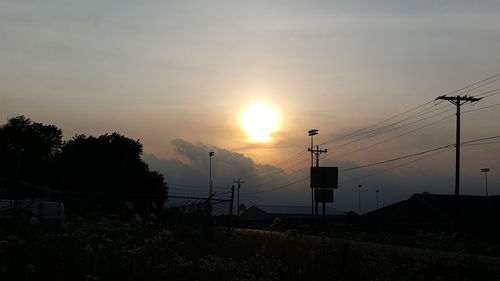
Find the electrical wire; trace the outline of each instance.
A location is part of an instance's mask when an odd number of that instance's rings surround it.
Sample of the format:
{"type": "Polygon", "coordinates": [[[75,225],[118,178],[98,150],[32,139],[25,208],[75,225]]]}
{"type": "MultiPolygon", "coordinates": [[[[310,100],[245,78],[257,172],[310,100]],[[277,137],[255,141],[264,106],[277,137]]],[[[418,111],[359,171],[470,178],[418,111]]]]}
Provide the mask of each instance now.
{"type": "Polygon", "coordinates": [[[325,142],[319,144],[319,145],[323,145],[338,141],[339,140],[344,139],[348,137],[352,137],[352,136],[368,129],[384,123],[388,121],[392,120],[396,118],[418,109],[429,104],[433,103],[435,101],[430,101],[423,104],[419,105],[401,113],[397,114],[393,116],[378,122],[363,128],[351,133],[341,136],[325,142]]]}
{"type": "MultiPolygon", "coordinates": [[[[171,183],[167,183],[167,186],[171,186],[188,187],[205,188],[209,187],[208,186],[192,185],[183,184],[171,183]]],[[[228,189],[228,187],[218,186],[212,186],[212,188],[215,188],[228,189]]]]}
{"type": "Polygon", "coordinates": [[[405,165],[409,164],[428,158],[447,151],[453,147],[448,147],[448,149],[438,151],[429,155],[426,155],[422,157],[408,161],[380,171],[367,175],[352,179],[339,183],[339,185],[345,184],[351,182],[370,177],[398,168],[405,165]]]}
{"type": "Polygon", "coordinates": [[[310,178],[308,175],[307,177],[299,179],[299,180],[289,183],[276,187],[267,189],[254,192],[251,192],[241,193],[247,195],[251,195],[263,193],[279,190],[290,186],[304,181],[310,178]]]}
{"type": "MultiPolygon", "coordinates": [[[[444,149],[449,149],[455,146],[455,144],[451,144],[443,146],[423,151],[386,160],[372,163],[360,166],[339,170],[339,173],[349,171],[370,167],[374,166],[388,163],[405,159],[434,152],[443,152],[444,149]]],[[[296,181],[275,187],[257,191],[253,192],[242,193],[248,195],[257,194],[279,190],[290,186],[304,181],[311,177],[307,176],[296,181]]],[[[499,136],[494,136],[476,139],[463,142],[461,144],[465,145],[480,141],[489,140],[500,138],[500,134],[499,136]]],[[[439,153],[433,153],[435,154],[427,155],[418,159],[421,160],[430,157],[439,153]]],[[[419,160],[412,160],[407,162],[400,164],[400,166],[414,162],[419,160]]],[[[391,168],[385,169],[390,170],[391,168]]]]}
{"type": "MultiPolygon", "coordinates": [[[[399,126],[386,131],[379,132],[371,135],[366,136],[366,137],[355,140],[336,146],[328,147],[328,149],[337,148],[343,147],[350,144],[365,140],[366,139],[390,132],[409,126],[426,120],[442,114],[450,111],[455,110],[452,108],[447,110],[446,110],[432,115],[424,118],[419,119],[415,121],[399,126]]],[[[445,118],[440,121],[447,119],[448,118],[445,118]]],[[[421,128],[425,128],[427,126],[425,126],[421,128]]]]}
{"type": "Polygon", "coordinates": [[[416,128],[401,134],[391,137],[385,139],[376,143],[366,146],[347,152],[332,156],[333,157],[341,157],[350,154],[379,145],[393,140],[407,135],[413,133],[417,131],[436,124],[443,121],[453,117],[455,115],[451,115],[437,120],[433,122],[427,124],[416,128]]]}

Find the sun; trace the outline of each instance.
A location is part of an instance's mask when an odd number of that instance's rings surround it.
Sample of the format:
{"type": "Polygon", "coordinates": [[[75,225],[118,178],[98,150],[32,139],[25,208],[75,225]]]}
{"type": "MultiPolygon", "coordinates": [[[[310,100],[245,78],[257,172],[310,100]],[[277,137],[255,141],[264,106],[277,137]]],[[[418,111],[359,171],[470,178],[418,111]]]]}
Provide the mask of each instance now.
{"type": "Polygon", "coordinates": [[[247,134],[251,142],[267,142],[272,140],[271,134],[279,129],[280,124],[279,115],[275,109],[269,104],[265,102],[253,102],[246,108],[240,117],[240,126],[243,131],[247,134]]]}

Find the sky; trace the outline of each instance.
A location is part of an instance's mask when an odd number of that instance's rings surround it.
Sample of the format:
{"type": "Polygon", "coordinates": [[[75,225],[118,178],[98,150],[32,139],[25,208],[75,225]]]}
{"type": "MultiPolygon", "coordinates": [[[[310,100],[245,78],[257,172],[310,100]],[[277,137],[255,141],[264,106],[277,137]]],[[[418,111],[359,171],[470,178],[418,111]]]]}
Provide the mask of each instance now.
{"type": "MultiPolygon", "coordinates": [[[[162,172],[170,184],[193,185],[192,190],[172,185],[170,191],[200,193],[208,178],[208,151],[216,151],[213,161],[214,184],[224,190],[236,179],[243,178],[242,201],[248,204],[274,204],[305,205],[310,200],[307,180],[284,188],[279,187],[307,177],[310,163],[308,129],[320,129],[314,142],[329,150],[320,165],[337,165],[341,169],[361,166],[454,143],[455,125],[454,117],[437,122],[454,113],[451,105],[431,103],[385,124],[394,123],[423,110],[435,110],[416,119],[403,120],[391,128],[424,118],[429,118],[399,129],[367,138],[367,132],[353,143],[327,142],[429,102],[440,96],[500,73],[500,1],[147,1],[0,1],[0,120],[5,121],[10,117],[24,115],[36,121],[56,125],[62,129],[66,138],[79,134],[97,135],[116,131],[134,139],[140,139],[144,146],[144,158],[152,168],[162,172]],[[246,106],[256,101],[267,102],[279,113],[281,126],[267,143],[251,143],[238,123],[246,106]],[[414,128],[414,133],[396,137],[414,128]],[[278,188],[268,192],[255,192],[278,188]]],[[[405,199],[415,192],[452,193],[454,184],[454,151],[450,150],[397,168],[385,164],[341,173],[334,206],[344,210],[357,210],[358,184],[362,184],[363,213],[375,207],[375,190],[379,189],[382,205],[405,199]]],[[[463,147],[462,152],[462,185],[464,194],[484,195],[484,175],[479,172],[479,168],[490,167],[489,182],[490,194],[500,194],[500,147],[495,143],[463,147]]],[[[492,95],[474,105],[464,104],[463,111],[491,107],[462,114],[462,141],[500,135],[498,127],[500,95],[492,95]]],[[[500,80],[490,83],[474,90],[458,93],[475,95],[500,88],[500,80]]]]}

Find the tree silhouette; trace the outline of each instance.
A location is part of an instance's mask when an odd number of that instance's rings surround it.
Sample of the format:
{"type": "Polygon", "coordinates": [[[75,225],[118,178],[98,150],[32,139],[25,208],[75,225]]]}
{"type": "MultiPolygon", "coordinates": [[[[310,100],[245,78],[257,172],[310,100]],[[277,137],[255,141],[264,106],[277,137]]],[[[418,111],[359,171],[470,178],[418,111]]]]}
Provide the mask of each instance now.
{"type": "Polygon", "coordinates": [[[58,196],[70,207],[75,206],[79,207],[84,206],[86,210],[102,207],[102,211],[117,212],[124,202],[128,201],[132,202],[137,210],[148,212],[154,209],[160,209],[166,197],[166,187],[163,176],[155,171],[150,171],[147,164],[141,159],[143,149],[140,141],[131,139],[117,133],[103,135],[98,137],[78,135],[66,142],[62,142],[62,132],[57,126],[33,122],[24,116],[18,116],[8,120],[8,122],[0,127],[0,187],[5,188],[8,196],[24,197],[34,195],[19,187],[21,183],[31,184],[29,186],[38,189],[42,185],[50,186],[46,190],[59,190],[58,196]]]}
{"type": "Polygon", "coordinates": [[[166,187],[163,176],[157,172],[150,171],[147,164],[141,159],[142,145],[138,140],[133,140],[117,133],[112,133],[97,137],[81,135],[75,136],[64,144],[59,159],[60,170],[64,183],[64,192],[89,192],[95,194],[93,207],[100,205],[104,211],[112,211],[122,206],[125,201],[132,201],[137,208],[144,212],[162,206],[166,195],[166,187]]]}
{"type": "Polygon", "coordinates": [[[18,116],[8,120],[8,122],[0,127],[0,178],[13,181],[22,181],[39,184],[48,184],[53,180],[51,170],[53,166],[54,158],[60,151],[62,144],[62,131],[53,125],[45,125],[41,123],[32,122],[30,119],[23,116],[18,116]]]}

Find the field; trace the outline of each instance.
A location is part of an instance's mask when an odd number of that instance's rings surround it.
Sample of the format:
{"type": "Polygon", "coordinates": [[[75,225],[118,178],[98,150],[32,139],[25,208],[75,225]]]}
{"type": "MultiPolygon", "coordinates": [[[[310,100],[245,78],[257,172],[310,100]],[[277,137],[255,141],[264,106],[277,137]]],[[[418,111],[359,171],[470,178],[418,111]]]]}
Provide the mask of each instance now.
{"type": "Polygon", "coordinates": [[[227,280],[414,280],[491,280],[491,273],[483,272],[472,262],[465,259],[461,265],[446,266],[407,258],[397,258],[374,251],[354,251],[345,246],[333,243],[311,243],[293,233],[282,238],[231,232],[223,228],[215,228],[204,220],[189,219],[168,226],[159,226],[136,219],[122,220],[99,217],[85,218],[74,216],[68,218],[64,230],[56,233],[43,231],[36,219],[27,216],[3,221],[0,231],[0,280],[227,280]]]}

